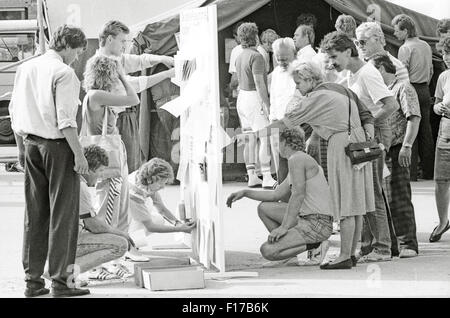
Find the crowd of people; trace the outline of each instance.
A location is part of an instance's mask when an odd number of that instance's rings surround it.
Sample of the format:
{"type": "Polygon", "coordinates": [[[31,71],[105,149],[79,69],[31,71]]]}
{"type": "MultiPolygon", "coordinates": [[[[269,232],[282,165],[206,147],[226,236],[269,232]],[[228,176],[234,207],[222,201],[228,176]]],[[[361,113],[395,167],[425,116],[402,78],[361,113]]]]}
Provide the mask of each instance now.
{"type": "MultiPolygon", "coordinates": [[[[386,41],[382,27],[376,22],[363,22],[358,25],[352,16],[340,15],[335,24],[336,30],[324,36],[317,51],[313,46],[315,39],[315,18],[301,19],[292,39],[272,36],[272,50],[275,61],[272,72],[268,75],[264,66],[267,61],[259,51],[258,26],[254,23],[240,23],[236,31],[241,52],[230,61],[230,70],[237,73],[237,109],[242,129],[247,132],[236,138],[246,143],[249,150],[271,157],[276,167],[278,185],[271,195],[267,191],[243,190],[231,194],[227,202],[230,208],[232,203],[246,197],[260,202],[257,213],[270,233],[267,242],[261,246],[261,254],[269,261],[268,266],[297,262],[299,254],[307,250],[309,259],[308,264],[319,265],[321,269],[350,269],[358,263],[390,261],[393,257],[408,258],[418,256],[419,252],[414,208],[411,198],[411,180],[417,180],[418,161],[421,167],[421,179],[435,179],[435,195],[440,224],[430,233],[429,242],[437,242],[450,227],[448,217],[449,195],[449,150],[450,146],[448,70],[439,75],[433,108],[429,88],[433,74],[432,47],[418,37],[414,20],[402,13],[392,20],[395,38],[403,42],[396,58],[385,49],[386,41]],[[377,159],[361,164],[353,164],[345,150],[347,144],[375,140],[383,151],[377,159]],[[333,232],[333,221],[339,225],[341,241],[340,252],[336,258],[324,261],[329,245],[328,238],[333,232]],[[442,117],[436,145],[433,140],[429,115],[433,109],[436,114],[442,117]],[[271,147],[265,146],[265,140],[271,140],[271,147]]],[[[443,19],[437,27],[440,39],[436,47],[448,69],[450,49],[450,19],[443,19]]],[[[247,155],[248,188],[257,185],[257,156],[247,155]]],[[[266,188],[270,186],[263,175],[262,187],[266,188]]],[[[259,155],[262,172],[266,161],[259,155]]]]}
{"type": "MultiPolygon", "coordinates": [[[[231,87],[237,99],[237,109],[246,145],[244,155],[250,189],[259,186],[272,191],[242,190],[229,195],[227,205],[245,197],[259,201],[258,215],[270,233],[260,250],[264,258],[284,264],[305,251],[310,251],[310,264],[320,265],[321,269],[349,269],[362,262],[390,261],[395,255],[406,259],[419,254],[410,180],[415,178],[410,169],[420,161],[423,179],[435,179],[439,224],[431,233],[430,242],[437,242],[449,228],[448,213],[450,181],[450,77],[448,69],[439,76],[433,111],[442,118],[435,152],[429,120],[431,108],[428,86],[433,74],[431,47],[417,37],[414,21],[406,15],[396,16],[392,22],[397,39],[404,41],[397,58],[386,51],[383,31],[377,22],[357,23],[351,16],[341,15],[336,22],[336,31],[326,35],[316,52],[314,18],[299,19],[293,38],[280,38],[272,28],[259,35],[256,23],[239,23],[233,30],[239,45],[232,50],[230,59],[231,87]],[[344,149],[351,142],[362,142],[374,139],[382,145],[382,156],[371,162],[353,165],[344,149]],[[340,254],[336,259],[323,263],[333,231],[333,222],[339,224],[341,241],[340,254]],[[276,181],[271,173],[271,159],[276,167],[276,181]],[[386,164],[390,170],[390,177],[386,178],[386,164]]],[[[44,278],[51,281],[53,297],[83,296],[89,293],[73,275],[77,268],[90,279],[103,280],[130,277],[131,273],[121,260],[144,261],[149,259],[138,252],[137,238],[152,233],[182,232],[189,233],[197,226],[195,222],[179,219],[167,208],[158,192],[175,179],[170,163],[156,157],[139,167],[135,163],[138,141],[133,134],[136,121],[135,105],[139,103],[138,93],[174,75],[172,57],[147,54],[137,55],[125,54],[129,28],[119,21],[110,21],[103,26],[99,38],[100,49],[87,61],[82,85],[70,66],[87,47],[86,37],[80,28],[63,25],[53,35],[48,52],[18,66],[9,111],[19,150],[19,159],[25,170],[25,218],[23,252],[26,287],[24,296],[33,297],[48,294],[44,278]],[[120,135],[123,141],[119,150],[124,156],[117,177],[104,177],[111,160],[107,150],[96,144],[81,146],[76,118],[80,103],[82,107],[81,134],[87,136],[120,135]],[[151,76],[132,76],[126,75],[162,63],[170,69],[151,76]],[[86,94],[82,103],[78,100],[81,86],[86,94]]],[[[450,20],[445,20],[438,25],[440,40],[437,46],[446,64],[450,66],[450,20]]]]}

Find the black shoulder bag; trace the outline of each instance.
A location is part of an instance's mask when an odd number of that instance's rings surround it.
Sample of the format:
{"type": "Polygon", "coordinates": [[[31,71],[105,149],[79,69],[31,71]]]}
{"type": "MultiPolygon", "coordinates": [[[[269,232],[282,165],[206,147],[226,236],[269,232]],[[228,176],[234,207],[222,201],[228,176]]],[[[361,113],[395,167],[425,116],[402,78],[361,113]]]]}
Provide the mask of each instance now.
{"type": "MultiPolygon", "coordinates": [[[[383,151],[378,143],[374,139],[369,141],[354,143],[350,143],[345,147],[345,151],[346,155],[350,158],[352,164],[354,165],[374,160],[380,157],[383,151]]],[[[351,99],[349,95],[347,89],[346,92],[349,99],[349,111],[348,130],[348,134],[349,140],[351,135],[351,99]]]]}

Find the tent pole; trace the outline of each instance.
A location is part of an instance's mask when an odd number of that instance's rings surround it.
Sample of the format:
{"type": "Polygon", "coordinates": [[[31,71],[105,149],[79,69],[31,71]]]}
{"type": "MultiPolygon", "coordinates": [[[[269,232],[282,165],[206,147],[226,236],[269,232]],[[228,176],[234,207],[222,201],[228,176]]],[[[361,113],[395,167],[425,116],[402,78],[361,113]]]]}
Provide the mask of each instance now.
{"type": "Polygon", "coordinates": [[[41,54],[45,53],[45,41],[43,21],[43,4],[42,0],[37,0],[37,16],[39,31],[39,53],[41,54]]]}
{"type": "Polygon", "coordinates": [[[272,10],[277,32],[278,34],[280,31],[280,27],[278,17],[278,13],[276,0],[271,0],[272,5],[273,9],[274,10],[272,10]]]}

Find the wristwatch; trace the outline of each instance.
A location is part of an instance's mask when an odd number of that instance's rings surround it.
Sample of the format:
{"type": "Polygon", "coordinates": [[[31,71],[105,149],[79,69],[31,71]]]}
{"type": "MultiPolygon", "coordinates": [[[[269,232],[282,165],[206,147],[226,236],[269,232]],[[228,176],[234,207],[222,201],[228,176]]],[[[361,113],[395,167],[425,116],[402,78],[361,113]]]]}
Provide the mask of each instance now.
{"type": "Polygon", "coordinates": [[[405,142],[404,142],[402,146],[406,148],[412,148],[412,144],[405,142]]]}

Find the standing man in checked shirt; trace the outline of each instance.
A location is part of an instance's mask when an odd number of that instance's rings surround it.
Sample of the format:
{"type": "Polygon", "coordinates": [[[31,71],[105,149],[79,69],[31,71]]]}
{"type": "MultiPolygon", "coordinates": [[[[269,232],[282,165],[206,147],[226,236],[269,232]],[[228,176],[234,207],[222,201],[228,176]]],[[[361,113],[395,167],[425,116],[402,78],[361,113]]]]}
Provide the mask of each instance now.
{"type": "Polygon", "coordinates": [[[420,104],[421,117],[420,126],[416,141],[413,146],[412,165],[412,169],[411,173],[414,179],[416,179],[417,167],[417,159],[420,157],[423,175],[423,179],[429,180],[433,179],[434,161],[434,155],[435,147],[432,135],[430,119],[431,106],[431,99],[429,87],[433,74],[432,50],[428,43],[418,38],[414,21],[408,16],[404,14],[399,14],[391,21],[394,28],[394,35],[401,41],[405,43],[399,48],[398,55],[399,60],[406,66],[409,74],[410,81],[417,93],[420,104]]]}
{"type": "Polygon", "coordinates": [[[392,140],[388,155],[390,157],[391,171],[391,175],[387,180],[387,193],[391,215],[393,228],[390,228],[392,244],[391,249],[392,254],[404,258],[414,257],[418,255],[418,243],[414,208],[411,198],[410,173],[409,168],[411,164],[411,149],[418,132],[421,119],[421,115],[418,96],[412,85],[406,81],[400,81],[395,78],[396,69],[391,60],[386,55],[378,54],[372,57],[371,62],[379,71],[382,76],[385,83],[393,94],[400,106],[401,107],[390,116],[389,121],[392,132],[392,140]]]}
{"type": "Polygon", "coordinates": [[[17,145],[24,150],[25,172],[25,224],[22,262],[24,267],[26,284],[25,297],[34,297],[49,294],[42,276],[47,258],[49,263],[49,275],[52,281],[52,294],[56,297],[79,296],[89,294],[89,290],[72,288],[70,283],[76,254],[78,230],[78,217],[80,184],[78,174],[87,174],[88,166],[78,139],[76,118],[79,102],[80,83],[73,69],[69,66],[84,50],[87,44],[86,38],[81,29],[64,25],[57,29],[50,44],[50,50],[41,56],[27,62],[18,67],[9,111],[11,115],[13,131],[18,135],[17,145]]]}

